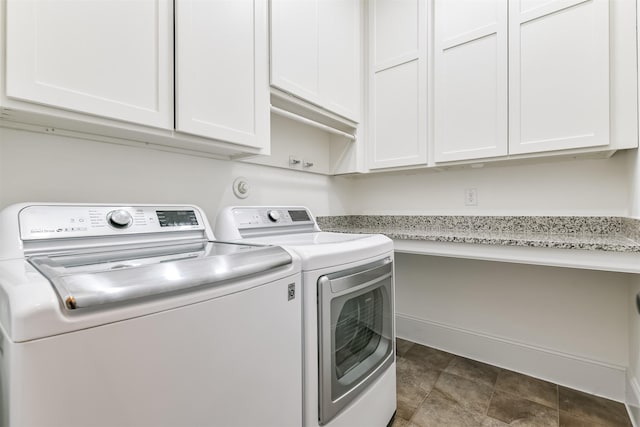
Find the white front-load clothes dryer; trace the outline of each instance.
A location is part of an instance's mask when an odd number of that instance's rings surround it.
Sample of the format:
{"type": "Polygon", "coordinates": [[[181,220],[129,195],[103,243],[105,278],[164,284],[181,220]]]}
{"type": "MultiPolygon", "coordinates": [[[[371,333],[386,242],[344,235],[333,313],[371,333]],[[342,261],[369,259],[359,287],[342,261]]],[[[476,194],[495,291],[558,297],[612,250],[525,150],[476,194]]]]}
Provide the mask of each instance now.
{"type": "Polygon", "coordinates": [[[332,427],[384,427],[391,421],[396,409],[396,392],[394,308],[393,242],[383,235],[337,233],[320,231],[310,211],[303,207],[254,207],[226,207],[217,218],[215,231],[218,238],[225,241],[278,245],[300,256],[302,264],[302,279],[304,334],[304,407],[303,414],[305,427],[324,425],[332,427]]]}
{"type": "Polygon", "coordinates": [[[11,205],[0,213],[0,425],[7,427],[173,427],[178,426],[299,427],[302,421],[302,332],[299,259],[279,247],[215,242],[204,213],[195,206],[32,204],[11,205]]]}

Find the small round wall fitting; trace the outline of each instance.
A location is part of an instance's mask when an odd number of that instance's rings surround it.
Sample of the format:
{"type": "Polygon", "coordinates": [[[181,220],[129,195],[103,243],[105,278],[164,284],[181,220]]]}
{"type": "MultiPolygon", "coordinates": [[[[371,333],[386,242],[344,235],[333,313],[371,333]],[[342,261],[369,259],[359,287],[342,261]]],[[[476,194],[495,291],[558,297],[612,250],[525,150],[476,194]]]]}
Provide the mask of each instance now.
{"type": "Polygon", "coordinates": [[[249,184],[247,179],[243,177],[239,177],[234,180],[233,185],[233,190],[234,194],[237,198],[244,199],[248,197],[250,188],[249,184]]]}

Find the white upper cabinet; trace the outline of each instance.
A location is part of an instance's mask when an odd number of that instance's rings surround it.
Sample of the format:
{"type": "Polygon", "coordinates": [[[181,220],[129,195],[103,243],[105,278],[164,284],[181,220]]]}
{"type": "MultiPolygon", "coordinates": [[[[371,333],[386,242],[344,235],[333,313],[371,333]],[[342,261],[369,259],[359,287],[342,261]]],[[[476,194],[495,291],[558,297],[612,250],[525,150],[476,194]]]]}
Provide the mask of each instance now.
{"type": "Polygon", "coordinates": [[[92,0],[40,1],[6,0],[6,96],[11,99],[166,129],[173,128],[173,9],[171,0],[140,0],[132,1],[92,0]]]}
{"type": "Polygon", "coordinates": [[[268,147],[270,134],[268,63],[268,16],[266,0],[176,0],[176,131],[258,148],[268,147]]]}
{"type": "MultiPolygon", "coordinates": [[[[620,86],[620,81],[610,80],[610,67],[619,66],[623,62],[611,60],[610,47],[619,35],[610,31],[610,8],[615,5],[606,0],[435,0],[434,115],[435,119],[434,142],[436,162],[466,160],[602,146],[606,148],[620,147],[619,143],[611,144],[610,116],[618,107],[611,108],[610,88],[620,86]]],[[[630,5],[627,0],[617,2],[620,35],[628,32],[628,19],[619,13],[630,5]]],[[[628,104],[625,96],[617,95],[617,105],[628,104]]],[[[615,46],[623,53],[626,41],[615,46]]]]}
{"type": "Polygon", "coordinates": [[[360,119],[361,75],[361,0],[271,0],[271,85],[317,106],[357,123],[360,119]]]}
{"type": "Polygon", "coordinates": [[[509,5],[509,95],[510,117],[509,154],[515,154],[605,145],[609,143],[609,0],[510,0],[509,5]]]}
{"type": "Polygon", "coordinates": [[[426,31],[427,17],[426,2],[422,0],[370,0],[369,6],[369,134],[367,147],[369,152],[369,168],[373,169],[419,165],[425,165],[427,161],[427,36],[426,31]]]}
{"type": "Polygon", "coordinates": [[[0,46],[5,46],[6,54],[0,55],[0,68],[6,68],[6,74],[0,74],[0,105],[3,109],[2,122],[12,126],[33,127],[46,131],[89,133],[97,138],[117,138],[129,141],[217,155],[225,158],[269,153],[270,137],[268,0],[8,0],[0,2],[0,46]]]}
{"type": "Polygon", "coordinates": [[[319,0],[271,0],[271,81],[272,85],[309,101],[319,103],[320,99],[319,86],[320,61],[319,54],[319,0]]]}
{"type": "Polygon", "coordinates": [[[435,157],[436,162],[507,155],[507,0],[491,1],[465,0],[435,0],[435,73],[434,77],[435,95],[434,123],[435,157]]]}
{"type": "Polygon", "coordinates": [[[329,110],[356,122],[360,122],[361,88],[362,77],[361,58],[362,49],[361,42],[361,16],[362,10],[360,0],[319,0],[319,14],[318,39],[320,64],[319,73],[319,90],[321,103],[329,110]]]}

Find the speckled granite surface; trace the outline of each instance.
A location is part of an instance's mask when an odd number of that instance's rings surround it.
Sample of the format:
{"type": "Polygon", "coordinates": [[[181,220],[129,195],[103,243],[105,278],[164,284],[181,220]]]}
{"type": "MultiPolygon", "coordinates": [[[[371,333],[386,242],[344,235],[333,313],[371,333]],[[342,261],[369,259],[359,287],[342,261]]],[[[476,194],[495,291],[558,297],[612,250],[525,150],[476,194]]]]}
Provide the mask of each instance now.
{"type": "Polygon", "coordinates": [[[539,216],[433,216],[373,215],[352,215],[348,216],[329,216],[316,218],[322,231],[331,231],[357,233],[380,233],[394,239],[417,240],[482,244],[611,251],[622,252],[640,252],[640,220],[620,217],[539,216]]]}

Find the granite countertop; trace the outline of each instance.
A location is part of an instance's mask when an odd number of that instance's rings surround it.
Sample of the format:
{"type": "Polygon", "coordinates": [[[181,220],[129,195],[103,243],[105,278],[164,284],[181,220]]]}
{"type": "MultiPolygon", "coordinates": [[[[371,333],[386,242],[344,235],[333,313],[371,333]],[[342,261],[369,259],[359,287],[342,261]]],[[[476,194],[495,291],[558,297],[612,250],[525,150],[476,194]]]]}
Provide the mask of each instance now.
{"type": "Polygon", "coordinates": [[[512,246],[537,247],[618,252],[640,252],[640,220],[622,217],[535,216],[459,216],[352,215],[318,217],[317,221],[323,231],[355,233],[381,233],[393,239],[512,246]]]}

